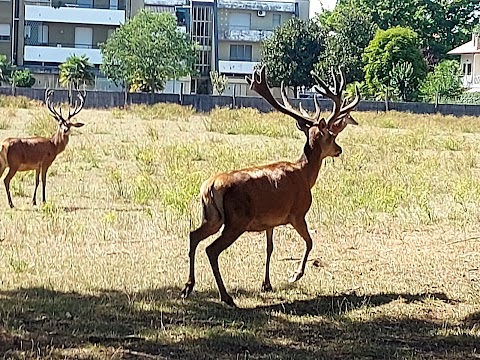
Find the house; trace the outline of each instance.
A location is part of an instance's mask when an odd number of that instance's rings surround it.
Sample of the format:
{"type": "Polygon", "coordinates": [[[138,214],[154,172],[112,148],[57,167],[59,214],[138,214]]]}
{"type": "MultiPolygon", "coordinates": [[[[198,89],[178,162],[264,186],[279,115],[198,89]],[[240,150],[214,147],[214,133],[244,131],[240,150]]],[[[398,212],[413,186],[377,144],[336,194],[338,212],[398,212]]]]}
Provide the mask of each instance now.
{"type": "Polygon", "coordinates": [[[475,92],[480,91],[480,33],[473,33],[471,41],[470,41],[448,52],[451,55],[460,55],[460,62],[462,73],[462,83],[464,87],[468,89],[469,92],[475,92]]]}

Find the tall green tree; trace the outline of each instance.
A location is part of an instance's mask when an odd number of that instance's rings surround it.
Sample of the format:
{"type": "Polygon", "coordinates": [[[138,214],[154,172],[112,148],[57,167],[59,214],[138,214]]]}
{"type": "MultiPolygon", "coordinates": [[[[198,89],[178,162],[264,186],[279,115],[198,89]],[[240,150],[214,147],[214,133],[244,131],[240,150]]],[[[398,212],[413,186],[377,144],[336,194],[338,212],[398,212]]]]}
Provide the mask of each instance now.
{"type": "Polygon", "coordinates": [[[156,92],[164,89],[167,80],[188,75],[193,72],[196,58],[196,45],[189,39],[188,35],[177,30],[176,16],[167,12],[155,13],[143,9],[133,18],[117,29],[100,48],[103,56],[103,62],[100,69],[107,77],[118,85],[124,85],[126,89],[135,86],[149,92],[156,92]]]}
{"type": "Polygon", "coordinates": [[[463,91],[460,80],[460,66],[457,60],[444,60],[435,67],[434,71],[429,73],[426,78],[421,87],[421,96],[427,101],[434,102],[437,106],[441,99],[454,99],[460,96],[463,91]]]}
{"type": "Polygon", "coordinates": [[[366,83],[371,93],[376,93],[383,88],[388,87],[392,85],[392,70],[401,63],[411,66],[412,72],[408,78],[408,94],[404,94],[404,100],[410,101],[416,99],[417,95],[417,91],[420,83],[425,78],[427,71],[427,65],[420,50],[417,35],[413,30],[406,28],[396,27],[385,31],[381,30],[377,31],[376,35],[365,50],[363,56],[366,83]]]}
{"type": "Polygon", "coordinates": [[[311,73],[321,54],[325,49],[325,42],[326,32],[314,20],[303,20],[296,18],[292,18],[280,27],[275,29],[273,36],[263,42],[262,57],[261,63],[267,66],[268,76],[272,86],[279,86],[283,80],[286,86],[294,87],[295,97],[297,94],[297,87],[304,86],[309,87],[313,86],[314,82],[311,73]]]}
{"type": "Polygon", "coordinates": [[[315,66],[315,70],[322,78],[330,78],[329,70],[333,67],[342,66],[347,83],[358,81],[362,81],[364,77],[362,57],[362,53],[374,36],[377,28],[369,14],[360,10],[360,8],[344,4],[336,6],[333,12],[328,16],[323,15],[317,18],[322,27],[326,28],[328,32],[325,51],[321,55],[319,61],[315,66]]]}
{"type": "Polygon", "coordinates": [[[78,56],[76,55],[72,55],[67,58],[65,62],[59,65],[60,72],[59,77],[59,81],[63,86],[67,86],[69,90],[69,97],[70,101],[73,101],[72,92],[73,88],[78,89],[82,83],[85,84],[90,84],[94,82],[94,72],[93,74],[94,66],[89,62],[89,58],[85,55],[78,56]]]}
{"type": "Polygon", "coordinates": [[[448,51],[454,47],[468,40],[471,35],[473,27],[477,24],[478,12],[480,8],[480,1],[476,0],[340,0],[338,4],[358,9],[371,16],[374,23],[381,29],[385,30],[398,26],[412,28],[418,35],[419,43],[425,54],[434,63],[440,59],[445,58],[448,51]]]}

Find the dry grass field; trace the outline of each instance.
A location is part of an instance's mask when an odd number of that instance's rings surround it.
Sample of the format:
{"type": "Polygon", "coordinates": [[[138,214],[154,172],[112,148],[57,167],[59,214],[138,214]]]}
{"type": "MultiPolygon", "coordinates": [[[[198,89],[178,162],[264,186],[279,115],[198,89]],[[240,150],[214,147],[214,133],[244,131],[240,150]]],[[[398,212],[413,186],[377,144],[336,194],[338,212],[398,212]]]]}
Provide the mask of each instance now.
{"type": "MultiPolygon", "coordinates": [[[[314,190],[314,201],[307,220],[315,243],[304,278],[294,285],[287,283],[303,252],[304,242],[290,226],[275,230],[271,273],[274,293],[260,293],[265,257],[265,234],[245,234],[219,258],[226,286],[241,309],[231,309],[221,304],[204,249],[211,239],[200,244],[197,259],[197,286],[188,300],[180,300],[179,293],[187,277],[188,232],[201,222],[197,194],[201,182],[214,172],[280,160],[296,160],[305,141],[291,119],[274,113],[260,114],[252,109],[215,111],[202,115],[176,105],[137,106],[127,110],[83,110],[78,117],[86,126],[73,130],[69,145],[52,166],[47,177],[47,204],[32,208],[33,173],[18,173],[12,182],[14,209],[9,210],[2,182],[0,188],[0,359],[457,359],[480,358],[480,119],[403,114],[354,113],[361,126],[347,128],[338,139],[345,153],[338,159],[325,162],[314,190]]],[[[52,133],[56,125],[42,106],[20,99],[0,99],[0,137],[52,133]]]]}

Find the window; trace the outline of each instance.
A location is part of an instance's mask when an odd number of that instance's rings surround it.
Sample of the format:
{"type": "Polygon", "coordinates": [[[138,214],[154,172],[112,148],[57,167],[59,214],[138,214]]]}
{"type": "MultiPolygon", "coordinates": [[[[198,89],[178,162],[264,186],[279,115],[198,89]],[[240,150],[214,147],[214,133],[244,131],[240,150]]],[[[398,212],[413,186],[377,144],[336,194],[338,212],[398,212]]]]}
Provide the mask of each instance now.
{"type": "Polygon", "coordinates": [[[228,20],[229,30],[250,30],[251,24],[251,14],[247,13],[230,13],[229,16],[228,20]]]}
{"type": "Polygon", "coordinates": [[[273,14],[272,27],[275,28],[281,25],[281,15],[279,14],[273,14]]]}
{"type": "Polygon", "coordinates": [[[48,30],[48,25],[41,25],[39,28],[38,36],[38,40],[39,44],[48,44],[48,34],[49,34],[48,30]]]}
{"type": "Polygon", "coordinates": [[[233,61],[252,61],[252,45],[230,45],[230,60],[233,61]]]}
{"type": "Polygon", "coordinates": [[[92,28],[84,27],[76,27],[75,30],[75,48],[92,48],[93,33],[93,29],[92,28]]]}
{"type": "Polygon", "coordinates": [[[10,41],[10,24],[0,24],[0,41],[10,41]]]}
{"type": "Polygon", "coordinates": [[[117,29],[111,28],[107,30],[107,39],[110,38],[115,31],[117,29]]]}
{"type": "Polygon", "coordinates": [[[472,75],[472,64],[470,63],[464,63],[463,66],[463,71],[464,75],[472,75]]]}

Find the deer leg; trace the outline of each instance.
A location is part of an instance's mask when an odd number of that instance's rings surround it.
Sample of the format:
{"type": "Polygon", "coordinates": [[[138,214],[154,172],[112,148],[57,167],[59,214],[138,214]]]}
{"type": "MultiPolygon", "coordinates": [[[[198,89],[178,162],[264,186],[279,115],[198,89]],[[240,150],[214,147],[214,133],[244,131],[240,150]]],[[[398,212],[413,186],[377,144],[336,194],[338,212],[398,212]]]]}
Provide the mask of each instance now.
{"type": "Polygon", "coordinates": [[[218,262],[218,258],[221,253],[238,239],[238,237],[245,231],[232,228],[225,225],[225,227],[220,237],[216,239],[213,243],[206,248],[206,250],[215,279],[216,281],[220,296],[220,300],[230,306],[236,307],[232,297],[228,293],[223,282],[219,268],[218,262]]]}
{"type": "Polygon", "coordinates": [[[305,269],[309,254],[312,248],[312,240],[310,236],[306,222],[304,218],[299,220],[292,223],[293,226],[298,233],[305,241],[305,249],[303,257],[301,263],[298,268],[288,281],[292,283],[297,281],[303,277],[305,269]]]}
{"type": "Polygon", "coordinates": [[[43,167],[42,165],[41,170],[42,188],[42,202],[45,203],[46,201],[46,176],[48,168],[47,166],[43,167]]]}
{"type": "Polygon", "coordinates": [[[10,167],[8,172],[4,180],[5,187],[7,195],[7,197],[10,208],[12,208],[14,207],[11,196],[10,191],[10,182],[11,180],[15,175],[18,169],[19,168],[14,167],[10,167]]]}
{"type": "Polygon", "coordinates": [[[273,251],[273,228],[271,228],[266,230],[266,238],[267,242],[266,251],[266,263],[265,276],[264,280],[262,284],[262,291],[266,291],[265,292],[273,290],[271,285],[270,278],[270,270],[269,272],[271,255],[273,251]]]}
{"type": "Polygon", "coordinates": [[[36,205],[36,199],[37,189],[39,184],[40,178],[40,169],[38,168],[39,169],[35,169],[35,185],[32,202],[33,205],[36,205]]]}
{"type": "Polygon", "coordinates": [[[189,258],[190,262],[189,266],[189,276],[184,288],[181,293],[182,298],[187,298],[193,290],[195,283],[195,274],[194,270],[195,266],[195,259],[196,249],[198,245],[201,241],[214,234],[219,230],[222,224],[212,224],[206,221],[198,228],[194,231],[190,232],[190,241],[189,258]]]}

